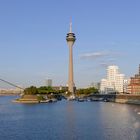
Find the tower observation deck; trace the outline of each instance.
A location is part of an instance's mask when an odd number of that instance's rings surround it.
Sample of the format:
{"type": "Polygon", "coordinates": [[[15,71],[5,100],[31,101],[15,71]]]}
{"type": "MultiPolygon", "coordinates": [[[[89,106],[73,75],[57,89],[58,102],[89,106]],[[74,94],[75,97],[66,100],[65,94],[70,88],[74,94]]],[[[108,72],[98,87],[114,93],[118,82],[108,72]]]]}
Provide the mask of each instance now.
{"type": "Polygon", "coordinates": [[[73,65],[73,46],[76,39],[75,35],[76,34],[72,33],[72,22],[70,22],[70,28],[69,33],[67,33],[66,39],[69,49],[69,67],[68,82],[68,91],[74,95],[74,89],[75,87],[74,80],[73,65]]]}

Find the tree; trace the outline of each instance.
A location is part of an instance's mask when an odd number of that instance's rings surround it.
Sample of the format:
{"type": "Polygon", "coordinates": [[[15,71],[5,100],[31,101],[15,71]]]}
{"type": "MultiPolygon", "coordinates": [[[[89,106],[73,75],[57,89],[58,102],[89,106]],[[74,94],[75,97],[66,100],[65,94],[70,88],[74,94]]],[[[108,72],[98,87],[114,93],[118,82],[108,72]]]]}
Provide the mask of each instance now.
{"type": "Polygon", "coordinates": [[[42,95],[38,95],[37,97],[39,101],[42,101],[46,99],[42,96],[42,95]]]}
{"type": "Polygon", "coordinates": [[[93,94],[94,92],[94,94],[98,93],[98,90],[96,88],[92,87],[84,89],[78,89],[76,92],[77,95],[86,95],[93,94]]]}
{"type": "Polygon", "coordinates": [[[57,93],[56,89],[55,91],[51,86],[45,87],[47,86],[42,86],[38,88],[39,95],[40,94],[46,94],[57,93]]]}
{"type": "Polygon", "coordinates": [[[24,94],[29,95],[34,95],[38,94],[38,89],[34,86],[30,86],[32,87],[29,87],[24,90],[24,94]]]}

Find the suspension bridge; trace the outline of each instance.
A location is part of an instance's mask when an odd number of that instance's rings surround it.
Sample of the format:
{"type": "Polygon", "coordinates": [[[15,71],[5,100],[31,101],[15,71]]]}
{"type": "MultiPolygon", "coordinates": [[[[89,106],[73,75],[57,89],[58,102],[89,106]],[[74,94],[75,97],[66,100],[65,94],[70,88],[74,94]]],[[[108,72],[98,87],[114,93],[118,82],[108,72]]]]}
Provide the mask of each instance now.
{"type": "MultiPolygon", "coordinates": [[[[20,91],[24,91],[24,88],[21,87],[13,83],[8,81],[1,78],[0,77],[0,81],[9,85],[16,88],[22,90],[20,91]]],[[[22,94],[21,92],[20,94],[22,94]]]]}

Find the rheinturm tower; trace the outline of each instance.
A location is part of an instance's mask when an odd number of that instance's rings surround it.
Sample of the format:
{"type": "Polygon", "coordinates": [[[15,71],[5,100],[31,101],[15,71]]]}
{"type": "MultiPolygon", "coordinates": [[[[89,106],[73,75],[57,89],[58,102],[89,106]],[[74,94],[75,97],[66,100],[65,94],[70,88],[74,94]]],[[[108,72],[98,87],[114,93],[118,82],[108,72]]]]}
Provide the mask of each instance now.
{"type": "Polygon", "coordinates": [[[69,33],[67,33],[66,39],[69,49],[69,68],[68,83],[68,91],[72,93],[74,96],[74,90],[75,86],[74,81],[73,66],[73,47],[75,40],[76,40],[75,35],[76,34],[72,33],[72,22],[70,22],[70,28],[69,33]]]}

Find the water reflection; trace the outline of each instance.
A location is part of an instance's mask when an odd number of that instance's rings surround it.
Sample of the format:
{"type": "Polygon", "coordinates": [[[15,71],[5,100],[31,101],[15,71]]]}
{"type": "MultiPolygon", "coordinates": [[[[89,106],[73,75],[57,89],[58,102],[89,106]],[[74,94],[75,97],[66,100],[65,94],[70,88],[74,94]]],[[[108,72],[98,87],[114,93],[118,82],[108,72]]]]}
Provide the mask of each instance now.
{"type": "Polygon", "coordinates": [[[83,102],[63,101],[55,103],[49,104],[23,105],[25,104],[14,104],[10,101],[15,97],[0,97],[0,138],[6,140],[12,139],[13,140],[26,140],[24,139],[33,140],[42,140],[46,139],[53,140],[88,140],[92,139],[99,140],[140,140],[140,116],[139,114],[140,110],[140,106],[136,105],[117,104],[113,103],[91,102],[83,102]]]}
{"type": "Polygon", "coordinates": [[[75,135],[75,129],[76,125],[75,127],[76,123],[75,116],[74,104],[72,102],[68,102],[66,105],[66,113],[65,111],[66,115],[66,123],[67,129],[66,127],[67,131],[67,135],[64,136],[66,136],[65,139],[69,140],[73,140],[75,135]]]}
{"type": "Polygon", "coordinates": [[[115,139],[122,139],[133,140],[137,140],[139,138],[138,134],[139,136],[138,130],[140,130],[140,125],[139,127],[140,122],[140,118],[138,116],[136,112],[137,112],[140,108],[140,106],[129,105],[123,104],[117,104],[107,103],[106,105],[102,104],[101,111],[102,109],[100,117],[102,118],[102,124],[106,129],[105,128],[104,133],[106,137],[107,140],[108,138],[115,139]],[[137,111],[136,110],[137,108],[137,111]],[[109,135],[106,135],[107,134],[109,135]]]}

